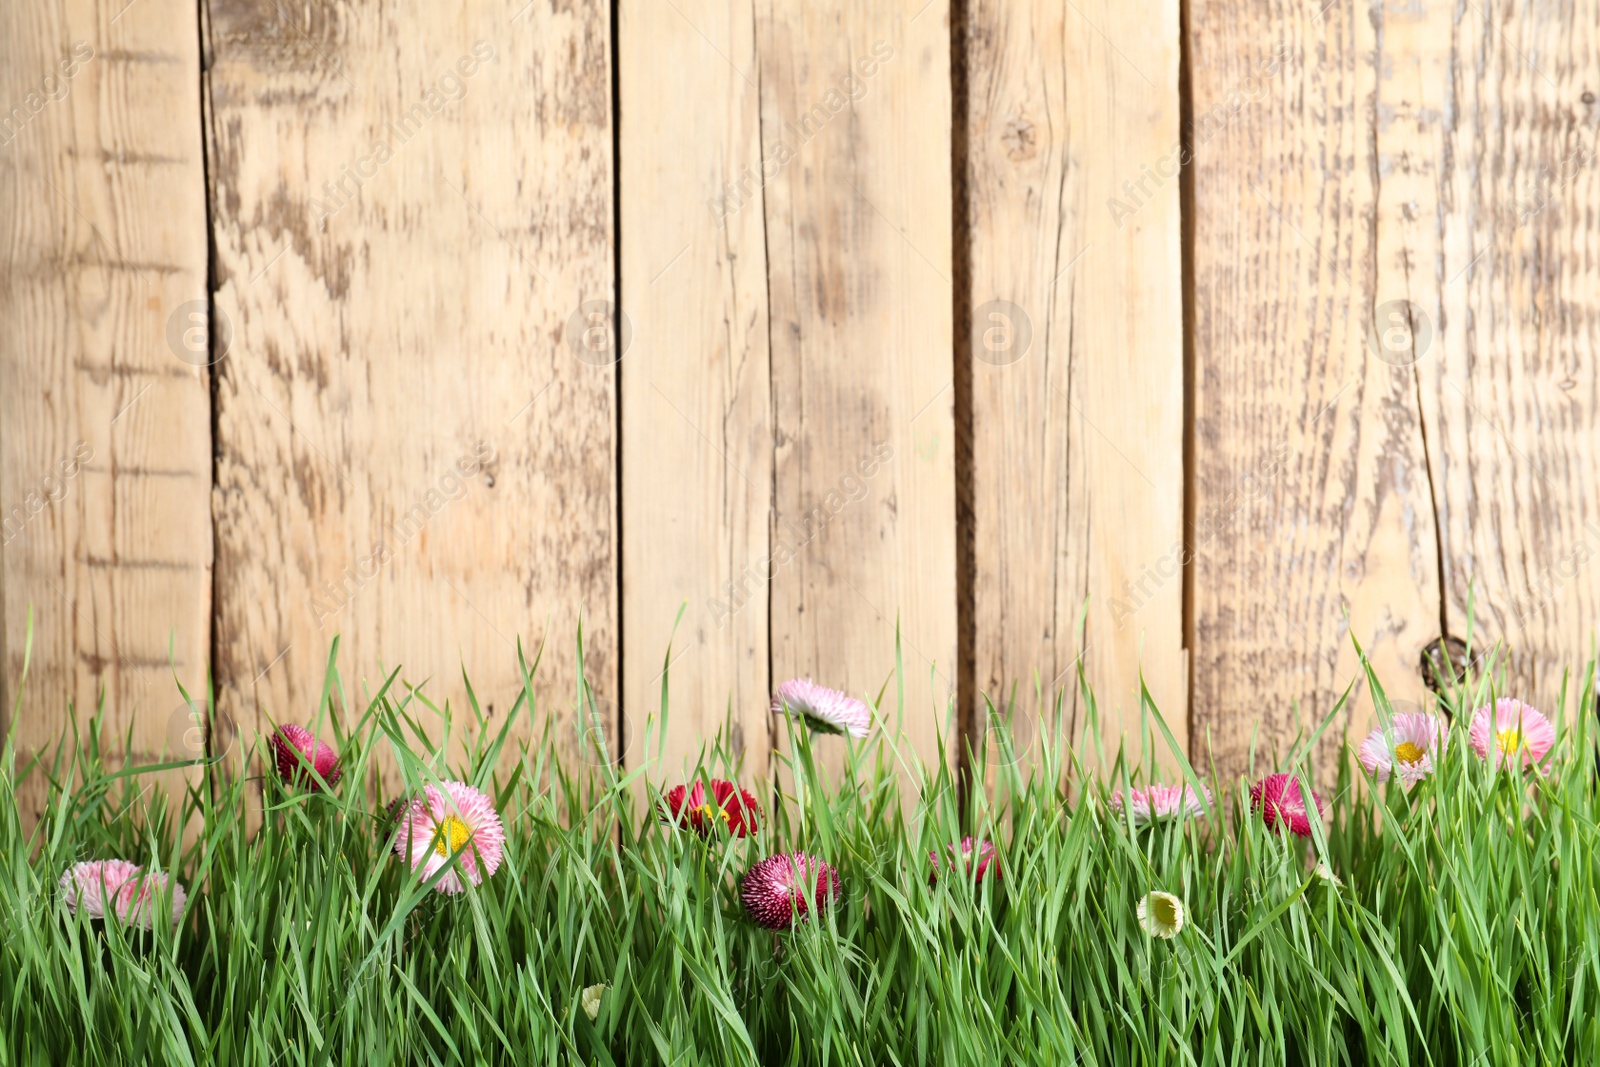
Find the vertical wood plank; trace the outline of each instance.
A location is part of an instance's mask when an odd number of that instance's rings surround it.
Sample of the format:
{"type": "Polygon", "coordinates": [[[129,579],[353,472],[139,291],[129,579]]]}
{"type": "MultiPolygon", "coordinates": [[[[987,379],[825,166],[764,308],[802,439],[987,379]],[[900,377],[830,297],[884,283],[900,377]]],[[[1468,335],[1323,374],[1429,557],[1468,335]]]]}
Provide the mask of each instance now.
{"type": "Polygon", "coordinates": [[[619,11],[623,302],[632,328],[632,344],[622,363],[623,621],[628,762],[636,766],[643,758],[645,716],[659,716],[663,666],[679,609],[684,609],[668,673],[672,714],[664,748],[652,736],[649,757],[661,754],[665,778],[676,780],[730,718],[730,743],[751,775],[767,774],[769,741],[768,534],[772,479],[771,394],[761,173],[762,150],[753,9],[748,3],[678,6],[628,0],[619,11]]]}
{"type": "Polygon", "coordinates": [[[1472,3],[1461,10],[1385,7],[1384,48],[1396,56],[1395,91],[1392,161],[1423,169],[1427,187],[1415,198],[1420,211],[1401,201],[1382,222],[1407,227],[1416,301],[1428,315],[1433,345],[1417,362],[1439,507],[1448,627],[1457,637],[1466,635],[1469,588],[1474,595],[1477,646],[1503,639],[1510,651],[1510,685],[1525,699],[1553,713],[1565,670],[1573,671],[1575,693],[1600,620],[1600,496],[1593,476],[1600,467],[1600,321],[1595,314],[1598,266],[1592,253],[1600,234],[1600,6],[1589,0],[1566,5],[1472,3]]]}
{"type": "MultiPolygon", "coordinates": [[[[16,741],[20,765],[63,736],[72,703],[81,724],[93,714],[103,692],[108,765],[204,757],[204,730],[179,695],[173,675],[203,699],[208,651],[211,574],[209,375],[206,366],[206,219],[199,97],[199,42],[195,5],[177,0],[148,0],[137,10],[85,0],[25,0],[0,10],[0,244],[6,250],[0,272],[0,501],[4,526],[0,731],[16,741]],[[22,670],[29,608],[36,620],[30,673],[17,719],[8,721],[22,670]]],[[[38,818],[46,796],[41,774],[27,780],[18,797],[24,820],[38,818]]],[[[160,776],[175,805],[181,799],[182,775],[160,776]]]]}
{"type": "MultiPolygon", "coordinates": [[[[1297,730],[1320,721],[1358,672],[1350,632],[1364,644],[1394,698],[1421,700],[1418,654],[1439,629],[1437,546],[1415,368],[1386,354],[1368,329],[1381,303],[1406,290],[1404,236],[1384,228],[1385,205],[1406,203],[1410,193],[1386,167],[1382,78],[1393,56],[1381,57],[1372,13],[1336,5],[1287,13],[1279,5],[1193,0],[1189,25],[1195,123],[1195,426],[1194,719],[1196,756],[1214,757],[1225,778],[1244,771],[1252,740],[1259,730],[1258,772],[1287,750],[1297,730]]],[[[1326,775],[1347,728],[1358,738],[1370,718],[1370,704],[1361,693],[1321,741],[1317,756],[1326,775]]]]}
{"type": "MultiPolygon", "coordinates": [[[[769,261],[776,449],[774,547],[790,545],[792,559],[776,568],[772,582],[772,654],[775,679],[808,675],[858,696],[874,697],[892,676],[898,622],[905,664],[905,731],[914,753],[932,763],[953,722],[956,639],[953,433],[950,59],[947,3],[902,5],[856,0],[822,5],[765,0],[757,7],[764,160],[775,161],[763,188],[769,261]]],[[[891,725],[897,709],[892,685],[884,702],[891,725]]]]}
{"type": "Polygon", "coordinates": [[[609,16],[603,4],[489,4],[395,11],[338,3],[216,2],[211,3],[211,97],[216,189],[217,305],[232,321],[234,348],[218,369],[218,620],[226,715],[240,728],[313,716],[329,639],[343,633],[342,667],[356,703],[395,665],[466,719],[459,662],[496,728],[520,689],[513,644],[548,642],[536,689],[540,714],[557,717],[563,746],[576,749],[573,640],[582,615],[590,680],[607,702],[617,696],[614,401],[612,167],[609,16]]]}
{"type": "Polygon", "coordinates": [[[1187,738],[1187,675],[1183,639],[1183,363],[1179,185],[1178,6],[1175,1],[1010,4],[987,0],[971,5],[967,40],[972,292],[974,599],[977,687],[1003,710],[1015,687],[1018,714],[1011,724],[1019,750],[1038,740],[1036,685],[1047,698],[1063,686],[1075,721],[1079,654],[1102,711],[1102,737],[1110,756],[1126,735],[1137,759],[1140,670],[1180,743],[1187,738]],[[1087,600],[1084,633],[1077,630],[1087,600]]]}

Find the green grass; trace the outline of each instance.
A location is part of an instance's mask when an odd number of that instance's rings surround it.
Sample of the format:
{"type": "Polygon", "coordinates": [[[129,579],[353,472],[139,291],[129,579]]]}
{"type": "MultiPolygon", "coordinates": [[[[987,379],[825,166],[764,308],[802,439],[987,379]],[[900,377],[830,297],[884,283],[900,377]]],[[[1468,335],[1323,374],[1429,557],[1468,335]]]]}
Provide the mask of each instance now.
{"type": "MultiPolygon", "coordinates": [[[[346,776],[331,796],[286,791],[245,757],[209,766],[202,786],[168,807],[138,774],[106,768],[97,721],[28,768],[6,746],[0,772],[0,1063],[837,1064],[1488,1064],[1588,1062],[1600,1043],[1600,844],[1595,769],[1593,663],[1577,699],[1543,711],[1567,722],[1543,776],[1492,772],[1465,744],[1465,721],[1496,687],[1493,670],[1444,702],[1458,724],[1438,775],[1414,790],[1366,787],[1348,754],[1338,764],[1330,819],[1310,843],[1269,833],[1241,802],[1240,783],[1207,779],[1219,801],[1210,818],[1139,831],[1109,813],[1106,782],[1139,782],[1154,759],[1186,768],[1148,702],[1142,744],[1105,768],[1079,762],[1097,743],[1049,731],[1025,760],[977,751],[970,764],[985,769],[965,808],[951,772],[910,768],[919,795],[901,804],[906,762],[883,729],[865,742],[793,734],[786,796],[740,775],[720,741],[709,744],[702,770],[757,788],[768,816],[757,838],[706,841],[666,828],[637,800],[641,773],[559,761],[553,723],[573,721],[524,699],[493,729],[472,705],[454,711],[470,755],[454,764],[433,748],[453,714],[391,677],[380,691],[350,701],[331,657],[320,733],[336,732],[346,776]],[[450,898],[419,886],[388,851],[377,820],[385,798],[363,794],[381,751],[412,788],[445,776],[475,783],[496,798],[510,836],[504,866],[478,890],[450,898]],[[73,861],[112,856],[176,872],[191,892],[181,926],[146,933],[69,914],[55,884],[73,861]],[[756,858],[793,847],[821,854],[840,868],[845,894],[817,919],[781,936],[753,927],[738,906],[738,877],[756,858]],[[1000,879],[928,881],[928,852],[969,832],[997,842],[1000,879]],[[1136,922],[1136,901],[1154,888],[1183,898],[1190,924],[1172,941],[1151,939],[1136,922]],[[15,811],[22,776],[49,777],[49,814],[27,835],[15,811]],[[828,782],[815,770],[821,750],[848,752],[841,780],[828,782]],[[582,989],[607,984],[593,1024],[579,1008],[582,989]],[[1342,885],[1316,874],[1319,851],[1342,885]],[[508,743],[513,722],[537,744],[508,743]]],[[[1306,766],[1316,733],[1255,753],[1256,773],[1306,766]]],[[[651,791],[681,780],[646,767],[651,791]]]]}

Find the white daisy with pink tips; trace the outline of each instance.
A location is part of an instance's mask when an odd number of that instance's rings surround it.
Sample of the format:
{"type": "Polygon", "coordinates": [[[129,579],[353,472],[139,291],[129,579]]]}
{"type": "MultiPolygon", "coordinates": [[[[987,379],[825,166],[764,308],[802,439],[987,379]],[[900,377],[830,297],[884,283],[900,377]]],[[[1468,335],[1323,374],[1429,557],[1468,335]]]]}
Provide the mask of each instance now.
{"type": "Polygon", "coordinates": [[[1396,714],[1390,719],[1390,730],[1376,729],[1361,742],[1357,752],[1359,763],[1379,782],[1385,782],[1394,774],[1406,786],[1413,785],[1432,775],[1436,766],[1435,757],[1442,749],[1446,735],[1440,720],[1431,714],[1416,712],[1396,714]]]}
{"type": "Polygon", "coordinates": [[[1535,769],[1557,741],[1554,727],[1542,713],[1514,698],[1499,698],[1494,705],[1478,708],[1472,719],[1469,734],[1470,743],[1479,756],[1485,759],[1494,758],[1501,767],[1518,761],[1524,768],[1535,769]]]}
{"type": "Polygon", "coordinates": [[[801,718],[814,730],[825,733],[845,734],[859,738],[867,736],[871,725],[871,712],[864,702],[845,693],[820,685],[808,678],[787,681],[778,686],[771,705],[772,712],[801,718]]]}
{"type": "Polygon", "coordinates": [[[1122,789],[1115,790],[1110,799],[1110,810],[1120,816],[1125,806],[1134,826],[1144,826],[1154,822],[1174,818],[1185,812],[1192,818],[1203,817],[1207,806],[1213,801],[1209,788],[1202,787],[1202,792],[1198,793],[1189,785],[1166,785],[1157,783],[1143,788],[1132,788],[1125,797],[1122,789]]]}
{"type": "MultiPolygon", "coordinates": [[[[134,863],[117,859],[81,862],[64,871],[58,883],[65,903],[70,910],[98,920],[113,916],[124,923],[148,930],[153,928],[155,912],[159,897],[169,884],[168,876],[160,872],[146,870],[134,863]]],[[[171,919],[174,926],[180,922],[186,899],[186,891],[180,883],[171,881],[171,919]]]]}
{"type": "Polygon", "coordinates": [[[446,781],[437,786],[430,785],[400,813],[400,825],[394,845],[395,854],[408,861],[424,882],[459,855],[456,867],[437,882],[434,888],[445,894],[463,893],[466,880],[475,886],[494,874],[502,860],[505,838],[502,822],[489,796],[460,781],[446,781]]]}

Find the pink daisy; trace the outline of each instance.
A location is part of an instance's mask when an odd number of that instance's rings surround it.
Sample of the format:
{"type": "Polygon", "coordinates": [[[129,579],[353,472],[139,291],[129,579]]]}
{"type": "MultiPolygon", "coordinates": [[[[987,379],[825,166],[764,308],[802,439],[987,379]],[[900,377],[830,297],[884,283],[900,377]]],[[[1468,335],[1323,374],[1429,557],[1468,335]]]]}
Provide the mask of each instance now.
{"type": "MultiPolygon", "coordinates": [[[[1181,812],[1187,812],[1190,817],[1203,817],[1206,806],[1213,802],[1209,788],[1203,787],[1200,795],[1188,784],[1174,786],[1153,784],[1146,788],[1132,788],[1125,800],[1134,826],[1143,826],[1159,820],[1177,817],[1181,812]]],[[[1110,796],[1111,811],[1121,814],[1125,801],[1123,791],[1119,788],[1110,796]]]]}
{"type": "MultiPolygon", "coordinates": [[[[969,835],[961,840],[959,847],[954,844],[947,845],[945,851],[949,854],[945,864],[952,872],[972,872],[974,858],[976,858],[975,880],[981,882],[991,870],[997,879],[1000,875],[1000,868],[994,858],[995,852],[993,844],[986,840],[978,841],[969,835]]],[[[940,874],[941,862],[938,851],[930,851],[929,856],[932,866],[931,880],[936,880],[940,874]]]]}
{"type": "Polygon", "coordinates": [[[1494,703],[1492,727],[1489,706],[1477,709],[1472,720],[1469,733],[1470,743],[1479,756],[1488,759],[1491,747],[1499,754],[1499,765],[1506,766],[1520,751],[1522,767],[1535,768],[1554,745],[1557,736],[1553,727],[1544,714],[1514,698],[1500,698],[1494,703]]]}
{"type": "Polygon", "coordinates": [[[1393,772],[1408,786],[1428,777],[1435,771],[1434,752],[1439,751],[1445,736],[1439,719],[1432,715],[1418,712],[1393,715],[1391,722],[1391,730],[1387,733],[1381,728],[1368,735],[1359,746],[1358,758],[1363,767],[1380,782],[1386,781],[1393,772]]]}
{"type": "Polygon", "coordinates": [[[771,708],[773,712],[801,716],[813,730],[825,733],[847,733],[854,737],[865,737],[869,731],[871,718],[869,709],[865,703],[842,692],[822,686],[808,679],[796,679],[782,683],[773,698],[771,708]]]}
{"type": "Polygon", "coordinates": [[[330,746],[321,742],[308,730],[297,724],[285,724],[278,727],[269,738],[269,745],[273,753],[279,777],[286,783],[317,791],[322,787],[306,766],[308,761],[330,789],[337,783],[342,775],[337,755],[330,746]]]}
{"type": "Polygon", "coordinates": [[[460,781],[444,781],[439,788],[429,784],[404,812],[394,847],[396,854],[408,860],[424,881],[460,854],[458,866],[435,884],[440,892],[452,894],[464,891],[463,875],[475,886],[494,874],[502,859],[505,835],[500,818],[488,796],[460,781]]]}
{"type": "MultiPolygon", "coordinates": [[[[165,873],[144,870],[138,865],[122,860],[102,860],[77,863],[64,872],[58,883],[65,903],[75,913],[83,913],[92,918],[104,919],[109,912],[122,921],[148,930],[153,928],[154,911],[158,896],[168,887],[169,879],[165,873]]],[[[180,921],[186,899],[186,892],[182,884],[171,881],[172,921],[175,927],[180,921]]]]}
{"type": "MultiPolygon", "coordinates": [[[[1282,832],[1281,828],[1285,826],[1296,835],[1306,837],[1311,836],[1311,824],[1304,802],[1298,777],[1283,773],[1277,773],[1268,776],[1250,788],[1252,809],[1261,811],[1266,827],[1282,832]]],[[[1319,816],[1325,816],[1327,808],[1325,800],[1313,791],[1312,795],[1319,816]]]]}
{"type": "Polygon", "coordinates": [[[781,930],[808,919],[811,908],[823,908],[838,896],[841,883],[836,870],[818,857],[797,851],[792,853],[780,853],[759,861],[746,873],[741,886],[741,899],[746,910],[755,922],[768,929],[781,930]]]}

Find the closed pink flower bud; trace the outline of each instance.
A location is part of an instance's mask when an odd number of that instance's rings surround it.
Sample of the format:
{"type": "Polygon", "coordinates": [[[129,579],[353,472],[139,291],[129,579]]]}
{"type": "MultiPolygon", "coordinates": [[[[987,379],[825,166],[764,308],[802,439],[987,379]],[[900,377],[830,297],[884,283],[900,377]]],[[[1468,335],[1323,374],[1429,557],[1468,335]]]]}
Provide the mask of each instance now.
{"type": "Polygon", "coordinates": [[[308,730],[297,724],[285,724],[277,728],[270,737],[269,742],[280,778],[286,783],[318,792],[322,787],[306,766],[308,761],[330,789],[337,784],[342,774],[338,757],[330,746],[317,740],[308,730]]]}
{"type": "Polygon", "coordinates": [[[741,888],[741,899],[747,912],[756,923],[769,929],[782,930],[809,919],[811,911],[828,905],[838,896],[841,883],[836,870],[818,857],[800,851],[774,855],[755,864],[744,877],[741,888]]]}
{"type": "MultiPolygon", "coordinates": [[[[1307,837],[1311,836],[1311,824],[1299,781],[1295,776],[1283,773],[1268,775],[1250,789],[1252,808],[1259,811],[1266,826],[1281,833],[1285,828],[1298,836],[1307,837]]],[[[1313,792],[1312,796],[1319,816],[1325,815],[1327,807],[1325,800],[1313,792]]]]}

